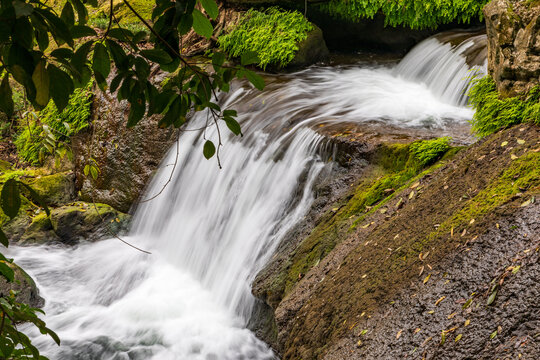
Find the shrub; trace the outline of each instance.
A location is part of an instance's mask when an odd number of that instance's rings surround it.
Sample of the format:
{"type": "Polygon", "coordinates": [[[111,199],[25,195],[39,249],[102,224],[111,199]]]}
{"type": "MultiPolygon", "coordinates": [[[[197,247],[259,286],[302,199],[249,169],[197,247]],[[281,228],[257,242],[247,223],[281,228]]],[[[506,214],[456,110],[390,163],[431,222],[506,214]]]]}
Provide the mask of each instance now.
{"type": "Polygon", "coordinates": [[[299,11],[286,11],[273,7],[262,12],[251,9],[245,13],[238,23],[228,30],[227,34],[220,36],[218,40],[220,47],[234,57],[238,57],[247,52],[253,51],[257,53],[260,61],[258,65],[264,69],[269,65],[275,65],[282,68],[292,61],[298,49],[298,43],[306,39],[309,31],[313,30],[313,26],[299,11]]]}
{"type": "Polygon", "coordinates": [[[385,17],[385,24],[392,26],[404,25],[414,29],[430,28],[434,28],[442,24],[447,24],[453,22],[468,23],[472,20],[478,18],[482,18],[482,9],[489,0],[449,0],[445,1],[435,0],[333,0],[329,2],[321,4],[320,8],[324,11],[335,17],[342,18],[354,21],[359,21],[366,18],[372,18],[378,13],[382,13],[385,17]]]}
{"type": "Polygon", "coordinates": [[[414,157],[420,164],[423,167],[430,165],[434,163],[442,157],[451,147],[449,144],[451,138],[447,137],[443,137],[438,139],[419,141],[413,142],[410,146],[410,150],[414,157]]]}
{"type": "Polygon", "coordinates": [[[39,113],[27,112],[25,118],[20,120],[20,125],[21,131],[17,137],[15,143],[20,157],[33,165],[37,165],[41,164],[46,154],[53,154],[56,150],[60,150],[59,155],[65,154],[66,149],[62,146],[58,147],[58,143],[64,143],[72,136],[76,134],[90,125],[89,119],[91,114],[92,93],[89,86],[85,89],[77,89],[71,97],[67,106],[62,112],[58,112],[57,108],[52,101],[39,113]]]}
{"type": "Polygon", "coordinates": [[[526,94],[523,98],[515,97],[500,99],[497,91],[495,82],[489,75],[476,81],[469,94],[470,100],[470,104],[475,108],[476,112],[471,122],[472,126],[472,130],[478,137],[485,137],[499,130],[524,122],[530,122],[540,125],[540,86],[536,86],[526,94]]]}

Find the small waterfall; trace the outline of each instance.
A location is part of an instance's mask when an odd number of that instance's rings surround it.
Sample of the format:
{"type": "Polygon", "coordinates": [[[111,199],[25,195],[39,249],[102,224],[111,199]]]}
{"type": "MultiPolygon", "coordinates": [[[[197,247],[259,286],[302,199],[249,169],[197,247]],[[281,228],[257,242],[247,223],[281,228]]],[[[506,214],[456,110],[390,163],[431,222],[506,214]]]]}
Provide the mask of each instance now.
{"type": "Polygon", "coordinates": [[[394,74],[405,79],[425,84],[434,94],[450,104],[465,106],[468,100],[467,92],[470,88],[472,79],[476,76],[484,76],[487,72],[487,38],[485,34],[472,34],[468,32],[452,32],[436,35],[424,41],[414,48],[398,65],[394,70],[394,74]]]}
{"type": "MultiPolygon", "coordinates": [[[[297,73],[268,77],[266,90],[262,94],[244,83],[236,83],[230,93],[220,95],[221,107],[237,109],[245,138],[225,136],[221,155],[223,169],[219,170],[215,160],[207,161],[201,156],[204,139],[216,140],[217,134],[214,128],[198,131],[185,130],[171,150],[146,192],[145,198],[158,197],[140,205],[135,215],[131,232],[125,239],[135,245],[151,251],[152,255],[141,254],[113,239],[70,247],[55,245],[10,248],[10,255],[35,278],[44,298],[47,324],[59,334],[63,346],[58,347],[48,338],[32,333],[36,345],[52,359],[228,360],[247,359],[274,359],[272,351],[246,328],[254,302],[250,289],[251,283],[258,270],[266,263],[285,233],[305,215],[313,201],[313,185],[322,171],[331,166],[322,154],[325,144],[315,129],[330,123],[362,123],[411,129],[423,129],[433,135],[452,134],[454,124],[464,125],[472,115],[472,110],[462,106],[463,72],[467,72],[463,57],[472,53],[473,47],[468,39],[456,45],[429,38],[396,67],[378,66],[313,67],[297,73]],[[175,173],[171,175],[174,162],[178,161],[175,173]],[[420,51],[428,51],[428,55],[420,56],[420,51]],[[448,81],[443,87],[441,77],[448,81]]],[[[197,114],[190,123],[190,129],[198,129],[206,123],[205,114],[197,114]]]]}

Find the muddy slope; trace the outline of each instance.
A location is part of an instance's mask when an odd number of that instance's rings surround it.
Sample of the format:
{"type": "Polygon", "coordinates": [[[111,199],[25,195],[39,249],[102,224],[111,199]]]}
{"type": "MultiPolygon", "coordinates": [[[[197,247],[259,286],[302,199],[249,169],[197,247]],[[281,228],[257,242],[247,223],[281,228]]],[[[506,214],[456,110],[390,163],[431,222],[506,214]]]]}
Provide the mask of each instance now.
{"type": "MultiPolygon", "coordinates": [[[[499,133],[457,154],[453,160],[440,163],[421,176],[414,179],[374,207],[340,216],[341,206],[335,213],[339,239],[323,252],[316,252],[320,243],[326,241],[331,232],[324,233],[307,247],[298,246],[292,256],[303,251],[307,253],[302,259],[320,258],[299,267],[308,270],[294,278],[289,277],[287,285],[279,297],[270,299],[274,292],[272,286],[280,280],[270,273],[257,284],[254,293],[274,307],[278,341],[273,345],[283,354],[284,359],[323,359],[365,358],[374,359],[421,358],[425,351],[427,358],[492,358],[496,345],[514,346],[517,338],[521,339],[536,352],[534,344],[538,307],[531,303],[539,289],[529,286],[538,280],[538,268],[520,264],[519,252],[535,253],[538,240],[538,207],[531,199],[540,192],[540,128],[532,126],[520,126],[499,133]],[[462,334],[458,342],[469,347],[442,357],[440,348],[434,345],[440,342],[443,329],[446,347],[455,343],[456,336],[462,334]],[[499,276],[505,278],[492,303],[486,305],[491,294],[490,281],[499,276]],[[466,331],[455,326],[466,317],[471,319],[466,331]],[[506,303],[512,295],[511,286],[521,297],[514,303],[506,303]],[[502,275],[511,266],[522,266],[516,274],[502,275]],[[474,298],[463,312],[458,311],[470,298],[474,298]],[[518,231],[523,237],[508,236],[518,231]],[[526,309],[519,316],[518,308],[526,309]]],[[[345,210],[354,197],[345,199],[345,210]]]]}

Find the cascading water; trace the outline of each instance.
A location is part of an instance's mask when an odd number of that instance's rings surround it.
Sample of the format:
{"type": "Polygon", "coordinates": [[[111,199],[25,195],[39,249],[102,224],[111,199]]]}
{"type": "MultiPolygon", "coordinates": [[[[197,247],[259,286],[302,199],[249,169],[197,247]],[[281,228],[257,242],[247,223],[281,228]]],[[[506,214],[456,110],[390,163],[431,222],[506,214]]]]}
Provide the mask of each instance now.
{"type": "MultiPolygon", "coordinates": [[[[462,101],[449,95],[468,86],[466,80],[457,80],[449,75],[447,89],[441,92],[433,88],[435,74],[457,74],[454,69],[430,69],[445,63],[469,68],[460,58],[461,46],[453,47],[439,42],[438,62],[424,56],[425,63],[411,55],[394,68],[359,65],[347,67],[314,67],[298,73],[270,78],[266,91],[261,93],[241,84],[220,99],[221,107],[238,109],[245,138],[225,137],[221,155],[224,170],[219,170],[215,161],[205,161],[201,154],[204,137],[215,139],[215,129],[207,129],[206,134],[186,130],[173,148],[147,191],[147,198],[159,194],[156,198],[139,206],[127,241],[152,252],[148,255],[135,251],[114,239],[71,247],[56,245],[10,248],[11,256],[35,278],[45,300],[46,321],[59,335],[63,342],[58,348],[48,338],[32,333],[38,347],[52,359],[272,359],[273,352],[245,328],[254,302],[250,289],[251,281],[273,252],[284,234],[305,215],[313,201],[312,188],[316,178],[327,165],[321,155],[322,137],[313,130],[318,125],[333,122],[373,122],[403,127],[429,127],[435,135],[454,122],[463,123],[472,116],[471,110],[462,106],[462,101]],[[178,154],[178,165],[171,182],[162,190],[178,154]],[[415,62],[426,71],[413,73],[408,64],[415,62]]],[[[191,123],[194,128],[205,122],[205,116],[199,113],[191,123]]],[[[426,44],[434,46],[432,38],[426,44]]]]}

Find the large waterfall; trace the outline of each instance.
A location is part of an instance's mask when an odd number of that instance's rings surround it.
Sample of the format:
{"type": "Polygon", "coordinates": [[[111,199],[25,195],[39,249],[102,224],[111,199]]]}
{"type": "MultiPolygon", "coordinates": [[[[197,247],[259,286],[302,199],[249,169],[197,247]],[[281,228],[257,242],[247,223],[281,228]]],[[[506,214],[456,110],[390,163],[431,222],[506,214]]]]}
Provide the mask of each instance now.
{"type": "MultiPolygon", "coordinates": [[[[464,106],[463,93],[468,86],[466,75],[471,67],[466,60],[466,50],[479,41],[475,38],[454,43],[433,38],[421,44],[397,66],[362,65],[335,67],[313,67],[298,73],[269,77],[267,89],[261,94],[245,84],[236,84],[234,89],[220,99],[221,107],[237,109],[244,134],[243,138],[226,137],[221,153],[222,171],[214,160],[207,161],[201,156],[204,139],[216,139],[215,128],[204,131],[184,131],[165,159],[144,197],[155,199],[140,204],[135,215],[132,229],[124,240],[149,251],[151,255],[139,252],[114,239],[93,243],[82,243],[75,247],[49,245],[11,248],[10,255],[35,278],[44,298],[47,324],[63,339],[59,348],[49,339],[36,333],[32,335],[37,346],[52,359],[187,359],[272,359],[275,354],[246,328],[254,301],[250,289],[251,280],[272,254],[284,234],[305,215],[313,201],[312,186],[324,167],[333,166],[322,157],[322,137],[314,131],[315,125],[332,122],[365,122],[415,128],[429,128],[436,135],[453,124],[464,124],[472,117],[472,110],[464,106]],[[168,182],[175,161],[176,170],[168,182]]],[[[205,114],[198,114],[189,124],[194,129],[205,123],[205,114]]],[[[473,71],[483,71],[481,65],[473,71]]]]}

